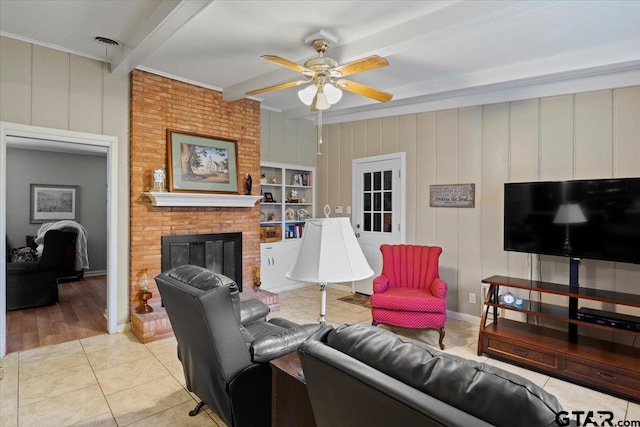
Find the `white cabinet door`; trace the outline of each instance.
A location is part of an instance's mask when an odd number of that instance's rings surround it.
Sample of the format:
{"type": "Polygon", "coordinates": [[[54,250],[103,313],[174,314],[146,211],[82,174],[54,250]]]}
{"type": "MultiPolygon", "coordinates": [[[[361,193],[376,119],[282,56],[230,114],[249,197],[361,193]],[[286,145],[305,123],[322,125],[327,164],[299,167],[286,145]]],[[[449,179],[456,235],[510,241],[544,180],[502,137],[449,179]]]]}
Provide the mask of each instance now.
{"type": "MultiPolygon", "coordinates": [[[[284,273],[286,274],[289,271],[296,261],[299,253],[301,239],[296,239],[294,240],[289,240],[285,242],[286,244],[285,252],[286,256],[284,261],[286,265],[284,273]]],[[[299,282],[288,279],[285,282],[289,284],[293,283],[297,283],[299,282]]]]}
{"type": "Polygon", "coordinates": [[[287,266],[285,264],[286,258],[281,244],[275,243],[270,244],[261,244],[261,288],[268,290],[276,286],[280,286],[286,283],[285,275],[287,266]]]}

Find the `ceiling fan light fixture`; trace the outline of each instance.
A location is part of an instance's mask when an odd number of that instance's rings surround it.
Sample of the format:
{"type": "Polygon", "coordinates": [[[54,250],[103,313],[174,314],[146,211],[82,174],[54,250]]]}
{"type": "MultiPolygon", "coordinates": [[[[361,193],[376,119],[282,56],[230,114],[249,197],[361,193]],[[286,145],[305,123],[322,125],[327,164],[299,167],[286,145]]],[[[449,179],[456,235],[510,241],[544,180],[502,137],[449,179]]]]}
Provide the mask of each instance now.
{"type": "Polygon", "coordinates": [[[324,92],[320,91],[319,90],[316,96],[316,103],[315,105],[317,110],[325,110],[330,108],[331,104],[328,102],[327,97],[324,92]]]}
{"type": "Polygon", "coordinates": [[[312,84],[299,91],[298,92],[298,96],[299,98],[305,105],[310,106],[312,103],[317,91],[315,84],[312,84]]]}
{"type": "Polygon", "coordinates": [[[323,91],[326,96],[328,103],[332,105],[337,103],[338,102],[339,102],[342,97],[342,92],[340,89],[329,83],[326,83],[324,86],[323,91]]]}
{"type": "Polygon", "coordinates": [[[296,80],[278,84],[247,92],[248,97],[255,95],[309,83],[306,87],[297,92],[301,102],[311,107],[311,111],[321,111],[329,108],[340,101],[343,95],[343,90],[370,98],[380,102],[389,102],[393,96],[389,93],[383,92],[371,87],[348,80],[344,80],[343,77],[383,67],[388,65],[388,60],[377,55],[373,55],[341,65],[336,60],[323,55],[330,45],[330,41],[335,41],[322,30],[317,34],[311,35],[304,41],[312,44],[318,56],[305,61],[304,66],[276,55],[262,55],[263,58],[304,75],[307,80],[296,80]]]}

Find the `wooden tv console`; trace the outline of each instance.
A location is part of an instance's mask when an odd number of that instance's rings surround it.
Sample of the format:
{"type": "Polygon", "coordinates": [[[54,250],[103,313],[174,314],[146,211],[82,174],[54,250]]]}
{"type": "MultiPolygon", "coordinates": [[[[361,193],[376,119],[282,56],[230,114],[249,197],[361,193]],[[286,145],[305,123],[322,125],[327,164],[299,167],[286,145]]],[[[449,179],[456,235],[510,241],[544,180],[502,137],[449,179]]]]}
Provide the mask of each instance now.
{"type": "Polygon", "coordinates": [[[634,336],[639,340],[640,332],[616,328],[610,326],[578,320],[576,310],[580,300],[591,300],[640,308],[640,295],[630,294],[502,276],[492,276],[481,281],[490,285],[485,300],[478,341],[478,355],[484,353],[564,379],[639,402],[640,398],[640,348],[577,334],[577,327],[611,331],[634,336]],[[532,294],[554,294],[569,297],[569,303],[566,307],[532,301],[524,300],[521,307],[500,303],[500,295],[508,291],[503,288],[524,289],[532,294]],[[499,317],[499,308],[516,311],[542,319],[549,319],[569,325],[565,331],[499,317]]]}

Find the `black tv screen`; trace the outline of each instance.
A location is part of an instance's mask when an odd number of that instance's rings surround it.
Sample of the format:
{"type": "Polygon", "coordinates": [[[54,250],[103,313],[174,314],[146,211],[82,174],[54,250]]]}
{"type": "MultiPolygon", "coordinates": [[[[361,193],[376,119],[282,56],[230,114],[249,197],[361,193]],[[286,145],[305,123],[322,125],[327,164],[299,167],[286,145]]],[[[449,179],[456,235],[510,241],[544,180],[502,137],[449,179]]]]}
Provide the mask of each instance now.
{"type": "Polygon", "coordinates": [[[506,183],[504,189],[504,250],[513,251],[633,263],[640,264],[640,178],[623,178],[617,179],[579,180],[559,182],[538,182],[506,183]]]}

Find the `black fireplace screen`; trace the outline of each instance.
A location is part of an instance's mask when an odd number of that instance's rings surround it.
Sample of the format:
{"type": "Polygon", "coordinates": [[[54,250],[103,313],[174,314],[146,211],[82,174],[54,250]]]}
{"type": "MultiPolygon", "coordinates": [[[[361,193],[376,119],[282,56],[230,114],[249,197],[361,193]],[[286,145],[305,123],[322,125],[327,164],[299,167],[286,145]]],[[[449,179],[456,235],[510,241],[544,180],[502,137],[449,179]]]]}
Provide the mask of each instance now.
{"type": "Polygon", "coordinates": [[[242,233],[221,233],[219,234],[209,234],[166,236],[162,236],[162,272],[178,266],[188,264],[200,266],[224,275],[234,280],[242,292],[242,233]]]}

